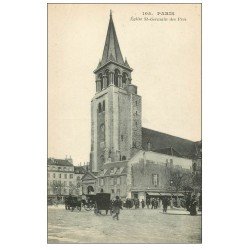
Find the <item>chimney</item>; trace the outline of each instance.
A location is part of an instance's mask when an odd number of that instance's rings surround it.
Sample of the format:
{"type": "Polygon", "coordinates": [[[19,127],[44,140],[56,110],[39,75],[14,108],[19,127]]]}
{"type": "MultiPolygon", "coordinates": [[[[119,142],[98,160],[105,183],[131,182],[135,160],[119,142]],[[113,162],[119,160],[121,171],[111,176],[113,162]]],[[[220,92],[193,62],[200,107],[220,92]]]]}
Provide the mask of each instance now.
{"type": "Polygon", "coordinates": [[[68,158],[65,159],[69,161],[67,162],[71,162],[69,163],[73,164],[73,160],[72,160],[71,156],[68,158]]]}

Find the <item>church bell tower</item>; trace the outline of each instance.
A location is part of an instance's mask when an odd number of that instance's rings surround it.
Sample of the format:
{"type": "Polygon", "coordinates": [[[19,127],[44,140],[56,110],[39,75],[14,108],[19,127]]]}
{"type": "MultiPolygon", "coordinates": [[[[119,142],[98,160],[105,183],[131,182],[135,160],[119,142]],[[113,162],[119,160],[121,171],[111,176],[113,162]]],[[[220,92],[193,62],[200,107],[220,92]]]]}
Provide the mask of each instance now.
{"type": "Polygon", "coordinates": [[[131,73],[133,70],[129,65],[126,58],[124,61],[119,45],[112,17],[112,13],[110,13],[110,18],[102,58],[94,72],[96,81],[96,92],[91,102],[91,151],[90,156],[91,168],[93,172],[98,172],[102,167],[104,163],[128,160],[141,148],[141,97],[137,93],[137,87],[131,83],[131,73]]]}

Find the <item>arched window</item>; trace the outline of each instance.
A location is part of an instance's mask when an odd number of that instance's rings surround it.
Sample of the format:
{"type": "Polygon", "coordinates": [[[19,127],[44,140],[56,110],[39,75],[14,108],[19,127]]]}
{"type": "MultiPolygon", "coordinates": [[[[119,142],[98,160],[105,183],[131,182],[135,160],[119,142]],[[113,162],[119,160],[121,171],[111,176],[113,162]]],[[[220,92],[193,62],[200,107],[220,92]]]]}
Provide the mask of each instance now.
{"type": "Polygon", "coordinates": [[[101,84],[100,88],[102,91],[103,87],[103,78],[102,74],[99,74],[100,86],[101,84]]]}
{"type": "Polygon", "coordinates": [[[100,159],[101,164],[104,164],[104,159],[105,161],[103,154],[102,156],[101,154],[100,159]]]}
{"type": "Polygon", "coordinates": [[[121,72],[117,69],[115,70],[114,79],[114,85],[117,86],[118,86],[118,76],[120,73],[121,72]]]}
{"type": "Polygon", "coordinates": [[[102,110],[105,111],[105,101],[103,101],[103,105],[102,110]]]}
{"type": "Polygon", "coordinates": [[[125,161],[126,160],[126,156],[123,156],[122,159],[122,161],[125,161]]]}
{"type": "Polygon", "coordinates": [[[126,84],[128,76],[127,73],[124,72],[122,75],[122,83],[125,84],[126,84]]]}
{"type": "Polygon", "coordinates": [[[102,123],[100,126],[101,131],[104,132],[105,130],[105,125],[102,123]]]}
{"type": "Polygon", "coordinates": [[[106,77],[107,81],[107,86],[111,85],[110,84],[109,70],[107,69],[105,72],[105,74],[107,78],[106,77]]]}
{"type": "Polygon", "coordinates": [[[101,113],[102,111],[101,103],[99,103],[98,106],[98,112],[101,113]]]}
{"type": "Polygon", "coordinates": [[[93,186],[88,186],[87,189],[87,193],[89,194],[94,193],[94,189],[93,186]]]}

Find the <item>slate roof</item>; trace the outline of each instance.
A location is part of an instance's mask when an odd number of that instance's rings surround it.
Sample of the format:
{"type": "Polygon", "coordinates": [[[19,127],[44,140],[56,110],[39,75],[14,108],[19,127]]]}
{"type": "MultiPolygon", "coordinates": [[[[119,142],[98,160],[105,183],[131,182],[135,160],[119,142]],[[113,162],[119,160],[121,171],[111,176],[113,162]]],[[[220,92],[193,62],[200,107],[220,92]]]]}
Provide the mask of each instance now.
{"type": "Polygon", "coordinates": [[[127,173],[127,166],[128,160],[126,161],[113,162],[104,164],[101,170],[103,170],[103,174],[102,175],[102,171],[100,171],[99,176],[103,176],[116,175],[127,173]],[[114,171],[111,171],[112,170],[114,171]]]}
{"type": "Polygon", "coordinates": [[[160,132],[145,128],[142,127],[142,148],[147,151],[147,146],[149,141],[150,142],[151,148],[151,150],[155,152],[164,153],[168,154],[171,153],[170,150],[172,147],[174,150],[174,154],[177,156],[179,153],[179,156],[191,158],[195,157],[197,154],[196,144],[200,145],[201,148],[201,141],[197,142],[196,142],[178,137],[160,132]]]}
{"type": "Polygon", "coordinates": [[[86,180],[95,179],[97,178],[95,174],[91,172],[85,172],[85,173],[82,178],[82,180],[86,180]]]}
{"type": "Polygon", "coordinates": [[[151,151],[156,152],[164,154],[178,157],[182,157],[183,156],[172,147],[166,147],[168,148],[155,149],[151,151]]]}
{"type": "Polygon", "coordinates": [[[84,174],[86,171],[85,167],[86,169],[86,164],[83,168],[83,166],[75,166],[74,168],[74,172],[77,174],[84,174]]]}
{"type": "Polygon", "coordinates": [[[104,64],[108,61],[111,56],[113,56],[115,61],[120,64],[124,64],[124,62],[119,45],[118,40],[115,29],[112,17],[112,14],[110,14],[110,17],[106,39],[103,53],[101,63],[104,64]]]}
{"type": "Polygon", "coordinates": [[[49,165],[64,166],[72,166],[74,165],[67,160],[60,159],[48,158],[47,160],[47,164],[49,165]]]}
{"type": "Polygon", "coordinates": [[[126,59],[124,63],[124,61],[120,48],[113,21],[112,15],[110,12],[110,18],[107,33],[104,48],[102,56],[102,58],[98,64],[96,71],[107,63],[111,61],[119,64],[120,65],[124,66],[127,68],[131,69],[126,59]]]}

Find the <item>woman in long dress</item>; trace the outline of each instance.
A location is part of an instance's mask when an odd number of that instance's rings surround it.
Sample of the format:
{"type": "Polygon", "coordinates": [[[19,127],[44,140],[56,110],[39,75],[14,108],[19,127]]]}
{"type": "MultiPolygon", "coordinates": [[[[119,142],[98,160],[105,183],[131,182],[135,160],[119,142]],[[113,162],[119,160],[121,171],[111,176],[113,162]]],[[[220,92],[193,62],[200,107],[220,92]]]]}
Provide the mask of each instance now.
{"type": "Polygon", "coordinates": [[[190,210],[190,215],[197,215],[197,213],[196,209],[197,203],[195,195],[193,195],[191,200],[190,203],[190,208],[189,212],[190,210]]]}

